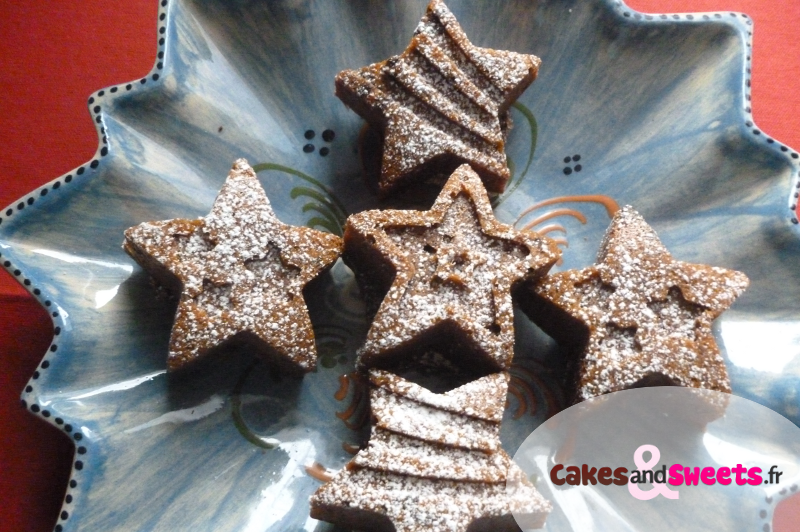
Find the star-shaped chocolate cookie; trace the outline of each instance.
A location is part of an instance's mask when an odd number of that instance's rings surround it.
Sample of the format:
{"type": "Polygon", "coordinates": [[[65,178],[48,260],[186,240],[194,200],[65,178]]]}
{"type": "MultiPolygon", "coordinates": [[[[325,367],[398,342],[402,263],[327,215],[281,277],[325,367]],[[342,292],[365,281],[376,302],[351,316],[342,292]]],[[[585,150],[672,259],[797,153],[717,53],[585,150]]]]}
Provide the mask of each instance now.
{"type": "Polygon", "coordinates": [[[358,366],[392,368],[405,357],[431,349],[451,359],[458,365],[468,365],[481,374],[509,368],[513,355],[514,335],[511,290],[517,283],[543,276],[559,257],[559,250],[553,241],[534,232],[518,231],[495,219],[485,190],[478,176],[465,164],[452,173],[430,211],[378,210],[362,212],[349,217],[346,225],[344,261],[352,267],[369,303],[381,302],[358,359],[358,366]]]}
{"type": "Polygon", "coordinates": [[[359,69],[341,71],[336,78],[336,95],[382,134],[384,139],[380,178],[378,182],[379,194],[384,197],[397,188],[413,181],[435,175],[447,176],[461,163],[468,163],[478,172],[489,192],[502,192],[510,176],[504,149],[509,122],[508,108],[536,78],[541,60],[536,56],[476,47],[471,44],[455,18],[442,1],[432,0],[408,47],[402,54],[359,69]]]}
{"type": "Polygon", "coordinates": [[[541,527],[551,507],[500,446],[499,434],[508,386],[508,373],[492,374],[442,394],[436,394],[388,372],[373,369],[370,373],[370,406],[374,422],[369,443],[328,483],[320,487],[311,499],[311,516],[349,528],[373,531],[422,532],[510,531],[519,529],[512,515],[523,518],[533,527],[541,527]]]}
{"type": "Polygon", "coordinates": [[[523,310],[550,335],[569,346],[577,355],[570,371],[576,380],[576,400],[584,400],[601,394],[648,385],[677,385],[731,392],[725,365],[711,329],[712,323],[745,290],[749,282],[745,275],[736,271],[675,260],[663,245],[654,231],[637,212],[628,206],[617,212],[605,236],[595,265],[581,270],[571,270],[548,276],[527,292],[530,297],[520,299],[523,310]]]}
{"type": "Polygon", "coordinates": [[[308,371],[314,369],[316,362],[314,335],[303,295],[303,287],[322,271],[331,266],[340,254],[343,243],[339,237],[307,228],[284,225],[276,217],[254,171],[244,159],[236,161],[209,214],[197,220],[177,219],[144,223],[126,230],[123,247],[140,265],[164,285],[181,294],[171,334],[167,364],[170,370],[181,368],[229,342],[244,342],[289,369],[308,371]]]}

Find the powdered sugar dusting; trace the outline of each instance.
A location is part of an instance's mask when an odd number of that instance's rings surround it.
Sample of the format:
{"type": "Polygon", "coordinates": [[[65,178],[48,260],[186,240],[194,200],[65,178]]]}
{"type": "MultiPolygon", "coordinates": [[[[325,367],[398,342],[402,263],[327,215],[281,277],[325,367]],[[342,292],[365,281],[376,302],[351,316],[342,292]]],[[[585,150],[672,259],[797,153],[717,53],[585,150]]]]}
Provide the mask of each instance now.
{"type": "Polygon", "coordinates": [[[377,388],[371,395],[371,405],[376,427],[407,435],[413,435],[425,440],[459,448],[495,452],[499,447],[499,425],[475,419],[466,424],[460,415],[417,403],[391,393],[382,388],[377,388]]]}
{"type": "Polygon", "coordinates": [[[506,130],[510,120],[507,113],[509,106],[535,79],[541,61],[535,56],[473,47],[443,2],[433,0],[417,28],[409,46],[402,54],[360,69],[342,71],[336,78],[337,95],[350,107],[384,133],[383,159],[379,186],[383,195],[405,181],[430,169],[450,172],[461,162],[468,162],[479,172],[489,190],[501,193],[510,176],[504,152],[506,130]]]}
{"type": "Polygon", "coordinates": [[[456,480],[478,482],[501,482],[505,480],[509,464],[508,455],[502,452],[488,453],[481,451],[469,450],[443,445],[433,445],[426,440],[420,440],[374,427],[368,447],[359,453],[353,460],[354,465],[379,471],[391,471],[399,474],[436,479],[456,480]]]}
{"type": "Polygon", "coordinates": [[[208,216],[197,220],[175,220],[145,223],[127,230],[124,248],[146,269],[158,277],[173,276],[181,287],[180,300],[170,341],[168,368],[175,369],[203,355],[223,342],[244,334],[306,371],[313,369],[316,359],[313,333],[302,293],[303,286],[335,261],[341,250],[341,238],[306,228],[289,226],[278,221],[253,171],[242,158],[234,165],[208,216]]]}
{"type": "Polygon", "coordinates": [[[596,265],[586,269],[563,272],[546,278],[536,289],[536,293],[584,323],[589,329],[588,343],[580,359],[579,398],[583,399],[629,387],[650,376],[664,378],[681,385],[731,392],[725,365],[711,331],[711,323],[747,288],[748,280],[742,273],[715,267],[681,262],[672,258],[655,233],[631,207],[625,207],[616,214],[602,244],[596,265]]]}
{"type": "Polygon", "coordinates": [[[363,251],[352,246],[371,246],[390,262],[398,272],[376,315],[359,356],[358,365],[373,366],[383,353],[408,347],[425,332],[444,323],[454,324],[462,335],[475,345],[488,364],[500,369],[509,367],[514,341],[511,289],[515,283],[543,275],[556,261],[559,253],[554,241],[532,232],[518,231],[495,220],[485,190],[479,178],[466,164],[453,173],[430,211],[367,211],[349,217],[345,231],[346,250],[344,258],[356,271],[375,268],[375,264],[359,263],[363,251]]]}
{"type": "Polygon", "coordinates": [[[373,415],[378,421],[367,448],[363,450],[327,484],[322,486],[311,498],[311,516],[354,528],[369,529],[386,518],[399,531],[415,532],[466,531],[481,521],[480,530],[491,530],[499,524],[508,523],[511,513],[525,514],[541,524],[551,507],[529,482],[521,470],[499,446],[499,421],[487,423],[495,427],[491,449],[480,451],[465,449],[430,437],[429,427],[437,423],[445,425],[443,429],[454,432],[469,432],[468,426],[487,424],[466,414],[437,417],[436,409],[419,402],[407,400],[409,395],[424,399],[427,404],[445,404],[454,409],[456,401],[470,402],[472,392],[481,397],[495,397],[498,406],[504,403],[504,397],[496,397],[496,384],[507,382],[507,374],[480,379],[448,393],[446,399],[433,399],[432,394],[415,389],[415,385],[389,373],[373,370],[371,374],[373,415]],[[392,412],[396,417],[415,421],[401,434],[380,425],[387,403],[398,404],[404,400],[410,410],[406,412],[392,412]]]}
{"type": "Polygon", "coordinates": [[[385,388],[393,394],[410,399],[422,404],[455,413],[461,413],[475,418],[498,423],[502,420],[503,413],[508,386],[508,375],[504,373],[492,374],[468,383],[447,392],[440,394],[434,393],[423,387],[400,378],[388,372],[380,370],[370,370],[370,380],[375,386],[385,388]]]}

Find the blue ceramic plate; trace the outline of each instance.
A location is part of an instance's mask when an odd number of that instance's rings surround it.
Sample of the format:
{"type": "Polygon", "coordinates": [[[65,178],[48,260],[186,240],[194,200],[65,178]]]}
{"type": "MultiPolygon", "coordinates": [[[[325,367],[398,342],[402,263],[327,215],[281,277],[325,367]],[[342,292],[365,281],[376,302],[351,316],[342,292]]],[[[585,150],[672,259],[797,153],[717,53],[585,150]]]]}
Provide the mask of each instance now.
{"type": "MultiPolygon", "coordinates": [[[[313,314],[321,356],[319,370],[300,381],[278,380],[246,354],[190,378],[172,379],[165,374],[166,350],[174,304],[160,298],[143,273],[121,249],[123,229],[147,220],[199,217],[207,213],[234,159],[244,157],[254,164],[280,218],[289,223],[339,231],[346,214],[380,205],[363,184],[357,148],[362,121],[332,95],[336,72],[378,61],[403,50],[425,8],[425,2],[164,0],[160,12],[158,64],[146,78],[96,92],[89,100],[101,140],[95,159],[22,198],[27,207],[0,212],[0,252],[5,263],[54,316],[54,341],[22,397],[28,408],[73,436],[77,452],[60,530],[332,530],[308,518],[308,499],[327,469],[340,469],[365,432],[364,387],[347,375],[367,325],[349,271],[339,264],[314,297],[313,314]]],[[[749,99],[750,19],[739,14],[642,15],[613,0],[569,0],[466,3],[454,0],[450,7],[475,45],[538,54],[543,60],[540,76],[511,112],[515,123],[507,150],[515,175],[507,193],[495,200],[497,216],[504,221],[537,228],[563,240],[563,269],[591,264],[613,205],[631,204],[651,223],[676,258],[746,271],[753,284],[717,324],[718,340],[725,350],[735,393],[770,407],[797,423],[800,382],[800,234],[790,206],[798,178],[797,153],[753,126],[749,99]]],[[[554,373],[560,354],[552,342],[520,315],[516,360],[502,440],[511,453],[545,416],[563,406],[554,373]]]]}

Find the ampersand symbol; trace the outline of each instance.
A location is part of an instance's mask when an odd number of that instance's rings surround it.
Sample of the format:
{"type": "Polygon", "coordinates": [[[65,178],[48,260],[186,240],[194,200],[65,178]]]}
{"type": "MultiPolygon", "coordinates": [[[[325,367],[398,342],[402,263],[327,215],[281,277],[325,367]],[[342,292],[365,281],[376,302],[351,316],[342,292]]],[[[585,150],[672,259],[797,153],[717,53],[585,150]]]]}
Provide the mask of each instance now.
{"type": "MultiPolygon", "coordinates": [[[[649,500],[661,495],[669,499],[679,499],[679,492],[668,487],[666,483],[653,483],[651,490],[643,490],[639,488],[638,483],[628,482],[628,489],[631,495],[640,500],[649,500]]],[[[660,450],[654,445],[645,444],[640,446],[634,453],[634,462],[639,471],[650,470],[660,461],[660,450]],[[645,462],[643,458],[643,454],[648,451],[652,454],[650,460],[645,462]]]]}

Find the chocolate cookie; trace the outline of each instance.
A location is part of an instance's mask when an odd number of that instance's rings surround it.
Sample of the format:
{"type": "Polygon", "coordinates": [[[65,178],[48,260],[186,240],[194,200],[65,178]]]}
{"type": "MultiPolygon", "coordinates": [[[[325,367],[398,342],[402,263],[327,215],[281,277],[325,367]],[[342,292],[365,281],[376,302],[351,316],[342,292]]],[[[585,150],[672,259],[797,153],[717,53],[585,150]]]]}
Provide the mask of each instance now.
{"type": "Polygon", "coordinates": [[[235,163],[208,216],[194,220],[177,219],[144,223],[126,230],[123,247],[139,264],[165,286],[181,294],[171,334],[167,364],[169,370],[177,370],[230,342],[244,343],[292,370],[309,371],[315,368],[316,354],[314,335],[302,291],[305,285],[334,262],[341,252],[342,242],[339,237],[307,228],[285,225],[277,219],[254,172],[243,158],[235,163]]]}
{"type": "Polygon", "coordinates": [[[536,56],[476,47],[470,43],[454,16],[441,0],[432,0],[409,45],[402,54],[359,69],[341,71],[336,78],[336,95],[382,134],[384,140],[380,177],[378,181],[379,193],[383,198],[400,186],[435,175],[447,176],[462,163],[469,163],[480,176],[489,192],[502,192],[510,176],[504,150],[509,121],[508,108],[536,78],[540,61],[536,56]]]}
{"type": "Polygon", "coordinates": [[[500,446],[499,433],[508,385],[508,374],[495,373],[443,394],[436,394],[388,372],[372,369],[370,376],[373,428],[370,442],[331,481],[318,489],[311,499],[311,517],[362,530],[409,532],[469,531],[474,532],[519,530],[511,512],[523,516],[534,526],[542,526],[551,506],[530,483],[522,472],[500,446]]]}
{"type": "Polygon", "coordinates": [[[534,232],[517,230],[496,220],[481,181],[467,164],[453,172],[430,211],[396,210],[372,210],[350,216],[346,223],[344,260],[356,272],[356,277],[372,308],[379,306],[358,359],[358,366],[392,369],[406,357],[433,349],[451,359],[457,367],[472,366],[478,375],[508,369],[513,356],[514,334],[511,289],[518,283],[543,276],[559,257],[560,252],[553,241],[534,232]]]}
{"type": "Polygon", "coordinates": [[[580,270],[571,270],[551,275],[525,290],[527,297],[520,297],[521,308],[549,334],[570,348],[576,356],[570,370],[577,401],[628,388],[652,385],[677,385],[731,392],[725,365],[711,329],[712,322],[745,290],[749,282],[745,274],[721,268],[678,261],[671,256],[652,229],[636,211],[627,206],[616,213],[602,243],[596,265],[580,270]]]}

